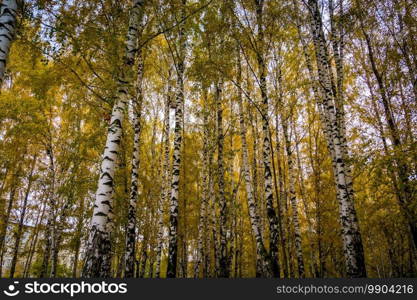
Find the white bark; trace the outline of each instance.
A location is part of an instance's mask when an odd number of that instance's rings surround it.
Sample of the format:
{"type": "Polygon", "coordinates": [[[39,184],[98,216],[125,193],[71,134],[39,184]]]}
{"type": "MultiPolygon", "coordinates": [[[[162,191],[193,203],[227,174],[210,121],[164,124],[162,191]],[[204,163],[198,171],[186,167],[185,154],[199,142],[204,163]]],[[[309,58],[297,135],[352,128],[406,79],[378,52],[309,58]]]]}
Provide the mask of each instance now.
{"type": "Polygon", "coordinates": [[[270,256],[271,258],[273,277],[280,277],[280,271],[278,250],[279,234],[279,229],[278,218],[273,203],[272,177],[271,148],[269,128],[269,121],[268,110],[269,104],[266,78],[267,72],[266,63],[264,55],[265,47],[263,25],[263,10],[264,0],[255,0],[256,8],[256,16],[258,29],[256,54],[257,58],[259,86],[261,92],[262,102],[261,107],[263,140],[262,151],[262,155],[264,171],[264,192],[266,204],[266,209],[269,222],[269,232],[270,236],[269,240],[270,256]]]}
{"type": "Polygon", "coordinates": [[[296,194],[295,186],[296,180],[296,176],[294,168],[294,163],[293,152],[291,148],[291,144],[288,132],[288,127],[286,118],[282,118],[282,124],[284,135],[287,156],[288,170],[289,189],[291,208],[292,206],[292,216],[294,228],[294,239],[298,268],[299,277],[301,278],[305,277],[304,262],[302,247],[302,240],[299,222],[298,211],[298,200],[296,194]]]}
{"type": "Polygon", "coordinates": [[[308,4],[311,12],[311,30],[315,49],[320,86],[323,99],[323,104],[326,126],[329,132],[328,142],[333,144],[334,150],[334,172],[336,188],[338,194],[340,218],[342,230],[342,236],[347,274],[350,277],[365,277],[366,273],[364,259],[363,247],[355,210],[353,196],[352,181],[349,175],[350,171],[347,171],[346,158],[344,154],[343,143],[344,137],[338,121],[335,103],[336,99],[333,91],[329,58],[325,39],[322,26],[321,14],[318,5],[317,0],[309,0],[308,4]]]}
{"type": "Polygon", "coordinates": [[[139,50],[138,59],[138,66],[135,98],[132,102],[133,106],[133,118],[134,136],[132,158],[131,183],[130,195],[128,213],[128,218],[126,236],[125,270],[125,277],[134,277],[134,269],[136,257],[136,223],[137,225],[136,215],[138,196],[138,184],[140,164],[140,147],[141,125],[141,119],[143,95],[142,86],[144,67],[142,54],[139,50]]]}
{"type": "Polygon", "coordinates": [[[173,158],[172,177],[170,207],[169,244],[168,265],[167,277],[176,277],[177,263],[177,252],[178,248],[177,241],[178,213],[179,182],[180,176],[181,154],[182,137],[183,105],[184,90],[183,85],[183,67],[181,72],[178,76],[178,81],[177,86],[179,91],[178,92],[176,103],[175,120],[175,127],[174,131],[175,135],[174,140],[174,149],[173,158]]]}
{"type": "Polygon", "coordinates": [[[6,69],[6,65],[11,45],[12,42],[15,36],[16,24],[17,4],[17,0],[3,0],[0,4],[0,88],[3,82],[6,69]]]}
{"type": "Polygon", "coordinates": [[[170,117],[169,113],[170,111],[171,87],[169,81],[168,84],[167,99],[165,105],[165,126],[163,136],[164,134],[164,155],[162,187],[161,193],[161,197],[158,209],[158,228],[157,241],[156,258],[155,277],[160,278],[160,269],[162,257],[162,250],[164,242],[164,236],[163,238],[164,228],[164,224],[163,220],[164,212],[164,208],[168,199],[170,195],[169,190],[169,177],[170,164],[169,155],[170,151],[169,146],[170,124],[170,117]]]}
{"type": "Polygon", "coordinates": [[[131,70],[137,48],[137,37],[143,13],[144,0],[133,0],[133,6],[130,11],[129,26],[126,41],[125,60],[118,81],[118,85],[116,97],[113,108],[100,170],[99,180],[90,228],[83,273],[83,277],[110,277],[111,273],[111,248],[110,235],[112,231],[112,206],[114,189],[113,188],[114,174],[119,156],[119,151],[122,133],[122,125],[128,100],[128,92],[130,81],[127,75],[131,70]]]}
{"type": "MultiPolygon", "coordinates": [[[[242,161],[243,175],[245,182],[248,209],[252,231],[256,244],[257,259],[261,261],[257,266],[257,277],[272,277],[272,267],[270,262],[270,258],[265,247],[260,226],[260,218],[257,212],[257,210],[252,183],[252,178],[249,166],[249,158],[246,134],[247,130],[243,112],[243,102],[242,91],[239,87],[238,92],[238,97],[240,132],[242,148],[241,147],[242,155],[242,161]]],[[[238,72],[238,84],[241,84],[241,68],[240,53],[238,50],[238,66],[237,64],[238,72]]]]}
{"type": "Polygon", "coordinates": [[[224,145],[223,120],[222,96],[222,83],[217,83],[215,87],[216,92],[215,98],[216,96],[217,120],[217,162],[218,184],[219,201],[220,215],[220,242],[219,255],[220,253],[219,261],[220,265],[219,276],[225,278],[229,277],[227,264],[227,231],[226,227],[227,219],[227,205],[225,195],[225,183],[224,179],[225,175],[223,151],[224,145]]]}

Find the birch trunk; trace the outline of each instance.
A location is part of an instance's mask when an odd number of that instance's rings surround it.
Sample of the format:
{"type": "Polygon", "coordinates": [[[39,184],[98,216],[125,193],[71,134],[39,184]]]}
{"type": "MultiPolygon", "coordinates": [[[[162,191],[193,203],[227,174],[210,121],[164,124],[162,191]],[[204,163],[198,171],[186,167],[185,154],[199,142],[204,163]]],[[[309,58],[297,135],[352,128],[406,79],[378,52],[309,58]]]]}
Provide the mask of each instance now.
{"type": "Polygon", "coordinates": [[[287,196],[285,191],[284,184],[284,179],[280,156],[281,154],[281,147],[279,125],[279,117],[278,106],[277,108],[275,121],[276,133],[276,150],[277,162],[278,184],[278,192],[279,198],[277,198],[279,219],[280,239],[282,251],[282,256],[283,272],[284,278],[288,278],[289,274],[288,259],[287,249],[286,244],[287,244],[285,230],[286,225],[284,213],[284,208],[286,201],[287,196]]]}
{"type": "Polygon", "coordinates": [[[269,129],[268,102],[268,96],[266,78],[267,72],[265,59],[264,56],[264,43],[263,20],[263,10],[264,0],[255,0],[256,8],[256,16],[258,28],[258,41],[256,52],[258,68],[258,77],[262,100],[262,104],[261,108],[262,118],[263,146],[262,144],[263,153],[262,155],[264,171],[264,192],[266,204],[266,209],[269,222],[269,247],[272,264],[273,277],[280,277],[280,271],[278,249],[279,237],[278,218],[273,203],[274,203],[272,185],[272,173],[270,139],[269,129]]]}
{"type": "Polygon", "coordinates": [[[131,180],[130,197],[128,211],[128,220],[126,234],[125,272],[124,275],[126,278],[130,278],[134,277],[134,272],[136,255],[136,228],[137,224],[136,215],[138,195],[138,180],[140,165],[140,146],[141,124],[141,119],[143,95],[142,86],[144,67],[142,53],[140,49],[138,52],[138,66],[136,88],[136,94],[132,104],[133,106],[133,121],[134,135],[132,159],[131,180]]]}
{"type": "Polygon", "coordinates": [[[317,0],[309,0],[309,8],[311,12],[311,30],[315,49],[320,86],[322,90],[323,100],[323,107],[326,112],[328,117],[329,139],[333,144],[334,150],[335,170],[334,174],[336,187],[339,198],[339,209],[342,232],[342,236],[345,260],[346,269],[348,277],[366,277],[364,257],[362,241],[356,216],[356,212],[354,204],[352,185],[347,169],[346,158],[344,154],[342,132],[336,116],[335,97],[333,93],[332,82],[330,75],[330,66],[326,42],[323,31],[321,15],[317,0]]]}
{"type": "Polygon", "coordinates": [[[4,79],[6,69],[6,65],[11,45],[15,37],[16,26],[17,4],[17,0],[3,0],[0,4],[0,87],[2,86],[4,79]]]}
{"type": "Polygon", "coordinates": [[[311,213],[308,202],[306,200],[306,194],[305,187],[306,187],[304,179],[304,174],[301,162],[301,157],[299,147],[299,143],[300,141],[295,122],[291,117],[291,127],[294,134],[295,144],[295,152],[297,163],[299,183],[300,195],[301,200],[304,208],[304,212],[306,220],[308,227],[307,234],[307,238],[308,244],[310,248],[310,257],[311,261],[310,264],[310,268],[312,276],[316,276],[314,275],[317,274],[317,266],[316,251],[314,247],[313,235],[314,233],[314,225],[311,220],[311,213]]]}
{"type": "Polygon", "coordinates": [[[0,279],[2,276],[3,258],[6,251],[5,242],[6,242],[7,228],[8,226],[11,213],[15,199],[15,196],[18,188],[19,182],[19,174],[21,170],[21,169],[20,165],[17,172],[12,178],[12,181],[9,196],[9,200],[7,206],[7,208],[4,220],[2,222],[2,228],[0,228],[0,250],[1,254],[0,259],[0,279]]]}
{"type": "Polygon", "coordinates": [[[220,253],[219,262],[219,277],[225,278],[229,277],[228,271],[227,252],[227,227],[227,205],[225,195],[225,183],[224,179],[225,173],[223,152],[224,144],[223,121],[222,94],[222,83],[217,83],[215,87],[215,94],[217,110],[217,164],[218,186],[219,199],[220,217],[220,234],[219,255],[220,253]]]}
{"type": "MultiPolygon", "coordinates": [[[[180,178],[181,154],[182,149],[183,127],[184,90],[185,55],[186,40],[184,27],[182,23],[179,29],[178,41],[179,47],[176,69],[177,69],[177,82],[176,91],[175,114],[174,145],[172,175],[170,206],[169,235],[168,256],[167,277],[172,278],[177,276],[178,237],[178,206],[180,178]]],[[[186,0],[182,0],[182,17],[185,17],[185,10],[186,0]]]]}
{"type": "MultiPolygon", "coordinates": [[[[209,144],[208,114],[207,110],[204,110],[204,126],[203,148],[202,159],[203,163],[202,170],[201,183],[202,189],[201,202],[199,222],[198,229],[198,234],[197,257],[196,262],[194,268],[194,277],[198,279],[200,272],[200,266],[202,261],[205,256],[204,242],[205,232],[206,234],[205,228],[207,221],[208,193],[209,195],[208,180],[208,164],[209,156],[208,158],[209,144]]],[[[205,99],[207,99],[207,94],[205,91],[205,99]]]]}
{"type": "Polygon", "coordinates": [[[18,225],[18,229],[16,233],[15,240],[13,255],[11,264],[9,277],[14,279],[14,275],[16,266],[18,259],[19,249],[23,232],[24,222],[26,214],[27,207],[27,203],[29,198],[29,196],[33,182],[33,175],[36,163],[37,158],[36,154],[33,159],[31,168],[30,173],[28,179],[28,184],[25,192],[25,196],[23,201],[22,208],[18,225]]]}
{"type": "MultiPolygon", "coordinates": [[[[243,111],[243,102],[242,91],[239,87],[238,92],[239,118],[241,142],[243,176],[245,181],[247,203],[251,226],[253,236],[254,236],[256,244],[256,252],[261,261],[260,265],[257,264],[256,277],[272,277],[272,267],[269,255],[266,250],[262,235],[260,224],[260,218],[257,211],[252,182],[251,174],[249,166],[249,158],[246,134],[247,129],[243,111]]],[[[238,52],[238,62],[237,66],[238,70],[237,77],[237,83],[241,84],[241,69],[240,52],[238,52]]]]}
{"type": "MultiPolygon", "coordinates": [[[[402,157],[394,157],[395,164],[394,168],[398,180],[395,179],[398,191],[397,196],[401,210],[408,224],[411,237],[415,249],[417,249],[417,216],[411,207],[413,206],[413,195],[415,192],[410,181],[410,172],[408,166],[402,157]]],[[[361,28],[364,36],[368,52],[368,56],[371,66],[372,73],[373,73],[377,82],[378,90],[382,101],[384,115],[388,126],[389,136],[395,150],[401,150],[403,142],[401,138],[400,131],[394,118],[389,99],[386,86],[382,75],[378,69],[370,36],[366,31],[361,19],[361,28]]]]}
{"type": "Polygon", "coordinates": [[[139,28],[143,13],[144,0],[133,0],[133,5],[130,12],[129,23],[129,27],[126,39],[125,61],[122,66],[122,70],[118,80],[117,94],[112,111],[105,148],[103,153],[95,202],[91,221],[83,271],[83,277],[111,277],[111,242],[110,237],[112,230],[112,206],[114,190],[114,175],[119,155],[119,151],[122,133],[122,125],[128,98],[128,92],[130,81],[128,74],[132,67],[137,49],[137,41],[139,28]]]}
{"type": "Polygon", "coordinates": [[[163,173],[163,177],[161,195],[161,200],[158,209],[158,226],[157,241],[156,258],[155,277],[158,278],[160,277],[160,269],[162,258],[162,250],[164,243],[164,224],[163,220],[164,214],[164,208],[169,197],[169,180],[170,158],[169,160],[170,149],[169,145],[170,141],[170,122],[171,88],[169,81],[167,87],[168,85],[167,97],[165,105],[165,113],[164,130],[163,134],[164,138],[164,154],[163,173]]]}
{"type": "Polygon", "coordinates": [[[50,277],[55,278],[57,274],[57,270],[59,261],[59,256],[60,248],[62,241],[62,236],[64,229],[64,224],[67,224],[67,218],[72,206],[73,202],[73,196],[74,195],[70,194],[63,208],[56,226],[55,233],[54,243],[52,244],[51,251],[51,270],[50,277]]]}

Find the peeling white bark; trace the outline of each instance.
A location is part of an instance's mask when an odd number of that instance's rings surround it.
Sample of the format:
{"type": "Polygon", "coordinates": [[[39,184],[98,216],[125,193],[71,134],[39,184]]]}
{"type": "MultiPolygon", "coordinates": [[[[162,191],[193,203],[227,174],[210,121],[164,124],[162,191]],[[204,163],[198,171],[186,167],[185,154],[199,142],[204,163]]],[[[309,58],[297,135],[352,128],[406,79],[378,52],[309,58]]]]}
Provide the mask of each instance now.
{"type": "Polygon", "coordinates": [[[3,82],[6,69],[6,65],[12,41],[14,40],[16,27],[17,1],[15,0],[3,0],[0,4],[0,88],[3,82]]]}

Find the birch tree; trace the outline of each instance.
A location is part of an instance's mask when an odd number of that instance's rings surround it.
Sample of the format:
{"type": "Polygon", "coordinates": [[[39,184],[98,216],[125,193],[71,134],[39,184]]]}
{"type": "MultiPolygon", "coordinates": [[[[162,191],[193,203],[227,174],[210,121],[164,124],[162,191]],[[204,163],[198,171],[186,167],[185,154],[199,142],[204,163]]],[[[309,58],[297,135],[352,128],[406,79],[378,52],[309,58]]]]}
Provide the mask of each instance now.
{"type": "Polygon", "coordinates": [[[119,154],[119,148],[122,131],[122,126],[129,93],[129,88],[130,80],[128,74],[132,67],[137,49],[137,41],[139,29],[143,12],[144,0],[134,0],[130,12],[128,32],[126,38],[126,48],[121,73],[119,76],[115,102],[112,110],[105,148],[103,154],[96,196],[90,228],[83,272],[83,277],[109,277],[111,264],[111,242],[110,237],[112,230],[112,203],[114,190],[113,189],[114,174],[119,154]]]}
{"type": "Polygon", "coordinates": [[[6,65],[11,45],[15,37],[16,27],[16,22],[18,5],[17,0],[3,0],[0,5],[0,87],[3,83],[6,70],[6,65]]]}
{"type": "MultiPolygon", "coordinates": [[[[161,200],[159,204],[158,211],[158,229],[157,240],[156,259],[155,274],[156,278],[160,278],[160,270],[162,258],[162,252],[164,244],[164,232],[165,228],[164,223],[164,207],[166,207],[167,202],[170,198],[170,192],[169,187],[170,177],[169,173],[170,169],[170,157],[169,159],[170,151],[170,117],[171,95],[171,89],[170,80],[168,80],[164,114],[163,149],[163,167],[162,171],[163,173],[161,195],[161,200]]],[[[168,78],[170,79],[171,75],[169,74],[168,78]]]]}
{"type": "MultiPolygon", "coordinates": [[[[179,189],[182,143],[182,137],[184,93],[185,49],[186,38],[184,25],[180,25],[178,36],[178,44],[179,49],[176,64],[177,77],[176,88],[175,111],[174,144],[173,157],[171,190],[170,207],[169,236],[168,256],[167,277],[172,278],[177,276],[177,271],[178,239],[177,241],[178,229],[178,205],[179,189]]],[[[186,0],[182,0],[182,16],[184,17],[185,13],[184,13],[186,2],[186,0]]]]}
{"type": "Polygon", "coordinates": [[[328,143],[333,145],[334,151],[335,168],[334,173],[337,192],[339,196],[340,219],[342,228],[342,236],[347,274],[350,277],[366,277],[365,265],[362,241],[354,205],[352,181],[349,177],[350,171],[347,170],[346,158],[344,154],[343,145],[344,138],[337,118],[337,109],[335,105],[335,96],[332,87],[332,82],[328,51],[322,25],[322,19],[321,14],[317,0],[309,0],[308,5],[311,16],[311,30],[315,51],[318,74],[318,80],[322,91],[323,101],[323,107],[328,118],[326,126],[329,131],[329,136],[328,143]]]}
{"type": "Polygon", "coordinates": [[[257,44],[256,55],[258,67],[258,74],[259,86],[261,93],[262,102],[261,106],[262,122],[263,143],[262,146],[262,156],[264,172],[264,191],[266,204],[267,214],[269,222],[269,242],[270,254],[272,262],[273,277],[280,277],[280,271],[278,249],[279,235],[277,215],[273,204],[274,200],[272,186],[271,148],[269,122],[269,105],[266,75],[267,77],[267,71],[264,53],[265,45],[263,27],[263,18],[264,0],[255,0],[256,8],[256,17],[258,30],[257,35],[257,44]]]}
{"type": "MultiPolygon", "coordinates": [[[[263,276],[270,277],[272,276],[272,268],[270,258],[265,246],[260,226],[260,218],[258,214],[252,184],[252,180],[249,165],[249,158],[246,134],[247,129],[244,114],[244,108],[243,104],[242,89],[238,89],[239,112],[240,134],[242,146],[242,161],[243,175],[245,183],[247,202],[248,208],[252,231],[256,242],[256,250],[258,258],[262,263],[258,266],[257,264],[257,270],[256,274],[258,278],[263,276]]],[[[240,53],[240,48],[237,54],[237,82],[240,86],[242,75],[240,53]]]]}

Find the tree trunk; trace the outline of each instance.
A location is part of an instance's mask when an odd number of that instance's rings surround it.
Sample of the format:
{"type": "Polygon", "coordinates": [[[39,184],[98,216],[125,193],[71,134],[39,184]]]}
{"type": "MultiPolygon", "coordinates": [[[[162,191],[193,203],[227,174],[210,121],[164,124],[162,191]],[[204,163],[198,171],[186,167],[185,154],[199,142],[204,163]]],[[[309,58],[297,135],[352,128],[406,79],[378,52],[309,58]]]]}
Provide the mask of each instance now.
{"type": "MultiPolygon", "coordinates": [[[[179,29],[178,41],[179,49],[177,59],[177,80],[175,110],[174,148],[173,157],[172,175],[170,207],[169,234],[168,258],[167,277],[172,278],[176,277],[177,273],[178,240],[178,203],[179,195],[180,173],[183,130],[184,87],[185,57],[186,38],[184,26],[182,24],[179,29]]],[[[185,10],[186,0],[182,0],[182,17],[185,17],[185,10]]]]}
{"type": "Polygon", "coordinates": [[[284,117],[282,117],[282,124],[285,142],[285,147],[287,155],[288,172],[289,186],[289,191],[290,201],[292,208],[292,217],[294,228],[294,241],[295,245],[296,255],[298,266],[298,274],[300,278],[305,277],[304,260],[303,255],[302,244],[302,240],[299,222],[298,211],[298,200],[296,194],[295,186],[296,180],[296,176],[294,166],[293,152],[291,148],[291,142],[289,137],[288,130],[287,119],[284,117]]]}
{"type": "Polygon", "coordinates": [[[139,28],[143,13],[144,0],[133,0],[133,7],[131,8],[129,20],[129,27],[126,39],[126,49],[124,61],[118,81],[117,95],[114,104],[107,136],[106,144],[102,158],[99,179],[93,213],[91,221],[83,271],[83,277],[102,277],[106,278],[111,276],[111,241],[110,237],[112,230],[112,206],[114,190],[114,175],[119,155],[119,151],[122,133],[122,125],[128,98],[128,92],[130,81],[128,74],[132,67],[137,49],[137,41],[139,28]]]}
{"type": "Polygon", "coordinates": [[[263,153],[262,157],[264,170],[264,191],[266,204],[266,208],[269,224],[269,235],[270,233],[269,243],[270,255],[272,263],[272,271],[274,277],[280,277],[280,271],[278,249],[279,237],[278,218],[273,203],[274,203],[272,185],[272,175],[271,156],[268,109],[268,97],[266,77],[267,70],[264,55],[264,49],[263,14],[264,0],[255,0],[256,8],[256,17],[258,29],[256,56],[257,56],[258,72],[258,77],[262,100],[261,110],[262,118],[263,146],[262,144],[263,153]]]}
{"type": "Polygon", "coordinates": [[[219,252],[220,256],[219,259],[219,277],[225,278],[229,277],[228,271],[227,248],[227,236],[226,238],[227,230],[227,205],[225,195],[225,183],[224,178],[225,174],[224,165],[224,159],[223,155],[224,149],[223,116],[222,99],[221,97],[222,93],[222,83],[217,83],[215,87],[215,94],[217,110],[217,162],[218,190],[219,196],[220,220],[220,231],[219,238],[220,236],[219,252]]]}
{"type": "Polygon", "coordinates": [[[335,167],[336,171],[334,173],[336,188],[339,198],[339,208],[342,231],[342,236],[346,268],[348,277],[366,277],[365,265],[362,241],[356,216],[352,188],[352,182],[349,178],[347,170],[346,159],[342,146],[344,138],[341,135],[341,130],[337,120],[335,106],[335,98],[332,87],[332,81],[330,77],[330,66],[327,48],[322,26],[322,22],[321,15],[317,0],[309,0],[309,8],[311,12],[311,28],[316,56],[320,86],[322,90],[324,108],[328,116],[329,140],[333,143],[335,159],[335,167]]]}
{"type": "Polygon", "coordinates": [[[39,206],[39,211],[35,222],[34,229],[33,238],[30,245],[28,253],[28,256],[25,263],[24,269],[23,278],[25,278],[29,277],[31,265],[32,265],[32,261],[38,241],[40,229],[40,225],[42,221],[45,214],[46,207],[45,203],[46,199],[43,199],[39,206]]]}
{"type": "Polygon", "coordinates": [[[28,184],[25,192],[25,196],[23,202],[18,227],[18,229],[16,233],[15,240],[13,255],[10,269],[10,273],[9,277],[14,278],[15,269],[17,263],[19,250],[21,239],[23,232],[24,222],[26,214],[28,200],[32,185],[33,181],[33,174],[35,167],[37,158],[36,154],[33,158],[33,160],[30,172],[28,179],[28,184]]]}
{"type": "Polygon", "coordinates": [[[52,243],[51,256],[51,271],[50,276],[51,278],[55,278],[57,274],[57,270],[59,261],[59,255],[60,247],[62,240],[62,236],[64,229],[64,224],[67,224],[67,218],[71,208],[72,207],[73,195],[70,194],[70,195],[67,200],[67,202],[62,209],[61,215],[59,221],[57,221],[57,225],[55,231],[55,237],[53,245],[52,243]]]}
{"type": "MultiPolygon", "coordinates": [[[[272,268],[271,261],[264,244],[260,224],[260,218],[257,212],[252,184],[252,180],[249,165],[249,158],[246,134],[247,130],[243,112],[243,104],[242,91],[239,87],[238,94],[238,100],[241,143],[243,176],[245,181],[247,203],[251,226],[252,231],[256,244],[256,252],[262,261],[260,265],[257,264],[256,277],[272,277],[272,268]]],[[[238,52],[238,62],[237,66],[238,70],[237,75],[237,83],[241,84],[241,69],[240,52],[238,52]]]]}
{"type": "Polygon", "coordinates": [[[167,85],[168,86],[167,97],[165,105],[165,114],[163,138],[164,138],[164,154],[163,173],[161,194],[161,198],[158,209],[158,226],[157,241],[156,258],[155,277],[158,278],[160,277],[160,269],[162,257],[162,250],[164,243],[164,239],[163,235],[164,231],[164,224],[163,220],[164,214],[164,207],[166,206],[166,202],[169,198],[169,185],[168,183],[170,178],[169,174],[170,166],[170,158],[169,160],[170,149],[169,145],[170,141],[170,122],[171,88],[169,81],[167,85]]]}
{"type": "Polygon", "coordinates": [[[178,221],[178,206],[179,184],[180,175],[181,155],[182,133],[182,104],[184,95],[183,80],[183,69],[179,75],[178,73],[178,93],[176,101],[174,139],[174,149],[173,156],[172,177],[171,191],[170,208],[169,244],[168,255],[168,264],[167,277],[173,278],[176,276],[177,268],[177,257],[178,243],[177,239],[178,221]]]}
{"type": "Polygon", "coordinates": [[[11,213],[11,212],[15,198],[16,192],[18,188],[18,184],[20,169],[20,167],[19,167],[16,175],[13,176],[11,185],[11,189],[9,195],[9,199],[6,212],[4,221],[3,222],[0,234],[0,250],[1,254],[0,261],[0,279],[2,276],[3,257],[6,251],[5,244],[7,232],[7,229],[11,213]]]}
{"type": "Polygon", "coordinates": [[[281,161],[280,157],[281,153],[281,149],[279,125],[279,113],[277,107],[275,124],[276,130],[276,150],[277,162],[278,184],[278,197],[277,201],[278,205],[279,225],[280,239],[282,251],[282,256],[283,272],[284,278],[288,278],[289,274],[288,261],[288,257],[286,244],[287,244],[285,232],[284,230],[286,222],[285,221],[284,210],[284,206],[287,200],[286,201],[287,196],[284,185],[284,177],[283,171],[281,165],[281,161]]]}
{"type": "MultiPolygon", "coordinates": [[[[207,223],[207,217],[208,197],[209,193],[208,186],[208,169],[209,159],[208,155],[209,147],[208,111],[205,107],[203,111],[204,117],[204,129],[203,144],[202,163],[203,161],[202,169],[201,184],[202,190],[201,195],[200,214],[198,228],[198,236],[197,253],[197,257],[194,268],[194,278],[198,278],[200,273],[200,266],[202,261],[205,256],[206,250],[204,247],[204,240],[206,232],[205,227],[207,223]]],[[[207,102],[207,91],[204,92],[205,101],[207,102]]]]}
{"type": "MultiPolygon", "coordinates": [[[[401,210],[407,221],[415,249],[417,249],[417,217],[413,210],[413,199],[414,201],[412,184],[409,179],[409,172],[407,164],[402,157],[394,157],[396,173],[398,178],[397,185],[399,192],[397,196],[401,210]]],[[[372,71],[376,79],[384,110],[385,117],[387,121],[390,135],[394,150],[398,151],[402,151],[402,142],[399,130],[393,116],[384,81],[382,76],[377,67],[371,42],[371,40],[363,25],[361,19],[361,26],[365,39],[368,50],[368,55],[370,62],[372,71]]]]}
{"type": "Polygon", "coordinates": [[[9,53],[11,46],[11,44],[15,37],[17,8],[17,0],[3,0],[0,6],[0,89],[3,83],[6,69],[6,65],[9,53]]]}
{"type": "Polygon", "coordinates": [[[141,119],[143,95],[142,86],[144,67],[143,62],[142,51],[138,50],[138,66],[136,88],[136,94],[133,103],[133,119],[134,135],[132,159],[131,181],[130,196],[128,211],[128,215],[126,235],[125,271],[124,277],[128,278],[132,278],[134,277],[136,241],[136,227],[137,223],[136,216],[138,193],[138,177],[140,165],[140,146],[141,124],[141,119]]]}

